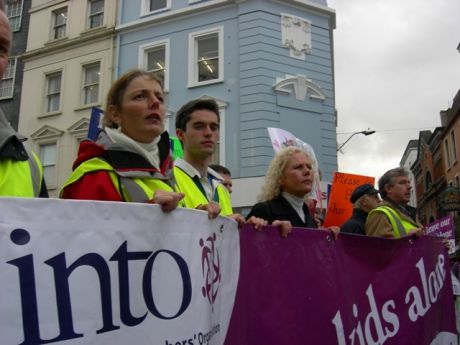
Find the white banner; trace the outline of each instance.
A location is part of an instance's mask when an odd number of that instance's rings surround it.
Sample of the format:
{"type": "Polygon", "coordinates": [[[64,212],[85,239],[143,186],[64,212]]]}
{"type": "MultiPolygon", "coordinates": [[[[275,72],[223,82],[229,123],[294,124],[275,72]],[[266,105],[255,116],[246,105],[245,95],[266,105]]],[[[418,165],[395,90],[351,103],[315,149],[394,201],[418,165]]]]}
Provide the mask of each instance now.
{"type": "Polygon", "coordinates": [[[222,217],[209,221],[206,212],[180,209],[165,215],[157,205],[60,200],[0,198],[0,274],[2,283],[0,289],[0,344],[65,344],[182,345],[223,344],[234,303],[239,271],[239,238],[236,222],[222,217]]]}

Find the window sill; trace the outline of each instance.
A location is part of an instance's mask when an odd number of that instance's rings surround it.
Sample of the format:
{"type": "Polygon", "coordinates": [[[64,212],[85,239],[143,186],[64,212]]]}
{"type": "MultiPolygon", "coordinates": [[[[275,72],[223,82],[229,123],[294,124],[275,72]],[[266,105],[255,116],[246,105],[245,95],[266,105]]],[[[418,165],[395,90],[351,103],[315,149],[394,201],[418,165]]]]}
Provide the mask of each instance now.
{"type": "Polygon", "coordinates": [[[141,19],[142,18],[154,15],[161,14],[165,12],[170,11],[171,9],[170,7],[166,7],[155,11],[147,12],[142,12],[140,15],[141,19]]]}
{"type": "Polygon", "coordinates": [[[81,111],[90,109],[94,107],[100,107],[101,105],[101,103],[97,102],[98,103],[94,103],[82,105],[78,107],[74,108],[74,111],[81,111]]]}
{"type": "Polygon", "coordinates": [[[37,116],[38,119],[46,118],[60,115],[62,114],[62,112],[60,109],[59,111],[47,113],[37,116]]]}
{"type": "Polygon", "coordinates": [[[107,29],[107,26],[105,24],[100,26],[92,28],[87,28],[80,33],[83,36],[87,35],[91,35],[98,31],[101,31],[107,29]]]}
{"type": "Polygon", "coordinates": [[[209,85],[220,83],[223,83],[224,81],[223,77],[218,79],[215,79],[202,82],[193,82],[188,84],[187,86],[188,88],[192,88],[204,86],[209,85]]]}
{"type": "Polygon", "coordinates": [[[47,46],[51,45],[58,44],[60,43],[68,40],[68,36],[66,36],[59,38],[55,39],[51,39],[43,45],[47,46]]]}
{"type": "Polygon", "coordinates": [[[0,97],[0,101],[13,99],[13,95],[9,96],[0,97]]]}

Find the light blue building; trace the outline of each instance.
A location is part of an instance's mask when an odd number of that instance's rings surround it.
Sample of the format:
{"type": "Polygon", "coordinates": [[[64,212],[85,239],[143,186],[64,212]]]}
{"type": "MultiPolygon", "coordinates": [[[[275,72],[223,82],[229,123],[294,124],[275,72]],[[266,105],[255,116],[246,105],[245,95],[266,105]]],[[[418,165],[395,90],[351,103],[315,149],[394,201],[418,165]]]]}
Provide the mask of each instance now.
{"type": "Polygon", "coordinates": [[[314,148],[325,181],[330,181],[333,172],[337,170],[336,139],[336,123],[333,58],[333,30],[335,26],[335,12],[327,6],[327,0],[120,0],[119,7],[117,52],[115,57],[116,75],[138,66],[154,71],[163,78],[167,92],[169,133],[174,133],[174,115],[181,105],[194,98],[215,98],[221,109],[221,134],[218,161],[230,169],[234,178],[234,191],[232,198],[235,206],[242,207],[252,205],[274,152],[268,136],[267,127],[275,127],[285,129],[314,148]]]}

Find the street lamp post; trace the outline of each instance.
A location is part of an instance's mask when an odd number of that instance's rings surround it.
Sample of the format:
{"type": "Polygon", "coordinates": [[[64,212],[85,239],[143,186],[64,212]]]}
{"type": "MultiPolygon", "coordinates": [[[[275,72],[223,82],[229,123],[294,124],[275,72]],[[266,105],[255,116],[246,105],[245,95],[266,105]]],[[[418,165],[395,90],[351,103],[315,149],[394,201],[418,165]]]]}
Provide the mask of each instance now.
{"type": "Polygon", "coordinates": [[[337,148],[337,152],[339,152],[343,147],[354,135],[359,134],[364,134],[366,136],[374,134],[376,132],[373,130],[363,130],[365,131],[356,132],[352,133],[348,139],[344,142],[337,148]]]}

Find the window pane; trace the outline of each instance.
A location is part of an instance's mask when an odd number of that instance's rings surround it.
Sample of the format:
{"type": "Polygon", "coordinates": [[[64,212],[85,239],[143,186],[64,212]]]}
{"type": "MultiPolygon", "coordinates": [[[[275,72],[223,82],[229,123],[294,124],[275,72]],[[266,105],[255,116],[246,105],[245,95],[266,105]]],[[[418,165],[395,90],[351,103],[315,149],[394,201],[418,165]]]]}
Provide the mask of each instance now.
{"type": "Polygon", "coordinates": [[[41,148],[41,152],[40,159],[41,161],[44,166],[50,165],[54,165],[55,161],[56,151],[56,144],[48,144],[46,145],[41,145],[40,150],[41,148]]]}
{"type": "Polygon", "coordinates": [[[197,38],[197,52],[198,74],[198,81],[203,81],[215,79],[219,79],[219,72],[218,68],[219,64],[218,55],[219,57],[218,46],[218,34],[213,34],[197,38]]]}
{"type": "Polygon", "coordinates": [[[85,85],[96,83],[99,83],[100,69],[99,64],[94,64],[96,65],[86,66],[85,69],[85,85]]]}
{"type": "Polygon", "coordinates": [[[53,38],[56,39],[64,37],[66,32],[67,12],[67,8],[63,8],[53,12],[54,14],[54,21],[53,28],[54,34],[53,38]]]}
{"type": "Polygon", "coordinates": [[[55,26],[64,25],[66,24],[67,18],[67,11],[65,8],[64,10],[56,11],[55,14],[55,26]]]}
{"type": "Polygon", "coordinates": [[[198,64],[199,70],[198,72],[199,76],[198,81],[204,81],[208,80],[217,79],[219,76],[218,65],[218,61],[219,60],[216,59],[212,60],[204,60],[199,62],[198,64]]]}
{"type": "Polygon", "coordinates": [[[103,25],[104,4],[104,0],[95,0],[90,2],[89,13],[89,27],[92,28],[98,27],[103,25]]]}
{"type": "Polygon", "coordinates": [[[54,112],[59,110],[60,104],[60,95],[58,94],[56,95],[52,95],[48,96],[48,101],[47,112],[54,112]]]}
{"type": "Polygon", "coordinates": [[[85,88],[85,95],[84,104],[87,104],[94,103],[98,102],[99,88],[97,84],[96,86],[92,86],[85,88]]]}
{"type": "Polygon", "coordinates": [[[47,76],[47,104],[46,108],[47,112],[52,112],[60,110],[60,99],[61,85],[61,81],[62,73],[57,73],[52,75],[47,76]]]}
{"type": "Polygon", "coordinates": [[[165,8],[167,4],[167,0],[150,0],[150,11],[154,11],[165,8]]]}
{"type": "Polygon", "coordinates": [[[147,54],[147,70],[150,71],[155,71],[164,70],[165,66],[165,47],[161,46],[148,51],[147,54]]]}
{"type": "Polygon", "coordinates": [[[84,66],[84,70],[83,93],[83,103],[86,104],[94,103],[98,102],[99,91],[100,73],[100,63],[96,63],[88,66],[84,66]]]}
{"type": "Polygon", "coordinates": [[[9,19],[9,21],[11,28],[12,31],[16,31],[19,30],[21,22],[21,17],[19,16],[17,17],[13,17],[9,19]]]}
{"type": "Polygon", "coordinates": [[[6,9],[7,15],[12,31],[16,31],[20,29],[21,22],[22,8],[23,1],[21,0],[12,2],[6,4],[6,9]]]}
{"type": "Polygon", "coordinates": [[[90,8],[90,14],[94,14],[99,13],[104,11],[104,0],[93,0],[95,1],[91,1],[90,8]]]}
{"type": "Polygon", "coordinates": [[[13,95],[13,79],[8,79],[6,80],[2,80],[0,83],[0,96],[1,98],[8,97],[12,97],[13,95]]]}
{"type": "Polygon", "coordinates": [[[61,86],[61,74],[56,74],[58,75],[53,75],[48,77],[48,93],[50,94],[58,92],[60,92],[61,86]]]}
{"type": "Polygon", "coordinates": [[[218,36],[217,34],[213,34],[207,36],[201,37],[197,39],[198,49],[198,60],[200,60],[212,58],[217,58],[218,56],[218,36]]]}
{"type": "Polygon", "coordinates": [[[452,146],[452,162],[458,161],[457,160],[456,143],[455,137],[455,133],[453,132],[451,132],[452,146]]]}
{"type": "Polygon", "coordinates": [[[56,158],[56,144],[54,143],[52,144],[40,145],[40,158],[43,168],[44,176],[45,180],[49,185],[53,185],[54,183],[55,164],[56,158]]]}

